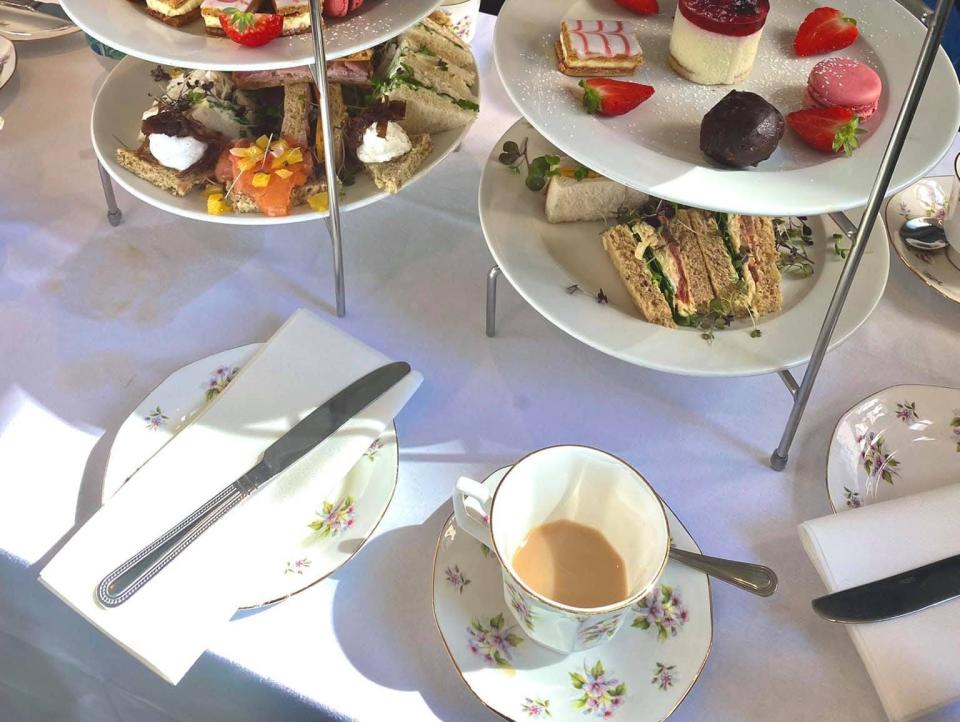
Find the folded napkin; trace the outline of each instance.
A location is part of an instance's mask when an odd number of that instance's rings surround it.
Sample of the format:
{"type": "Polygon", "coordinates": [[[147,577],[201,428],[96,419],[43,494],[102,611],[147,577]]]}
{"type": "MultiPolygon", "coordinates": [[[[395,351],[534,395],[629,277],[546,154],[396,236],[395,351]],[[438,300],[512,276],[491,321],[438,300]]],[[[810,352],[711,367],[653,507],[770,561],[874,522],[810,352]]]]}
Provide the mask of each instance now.
{"type": "MultiPolygon", "coordinates": [[[[903,572],[960,553],[960,483],[852,510],[802,523],[799,530],[804,547],[830,593],[903,572]]],[[[866,667],[889,718],[897,722],[909,720],[960,699],[960,599],[955,599],[929,609],[896,619],[874,623],[845,625],[866,667]]]]}
{"type": "Polygon", "coordinates": [[[374,440],[378,438],[423,381],[414,371],[289,469],[222,518],[123,605],[107,610],[96,601],[95,588],[103,577],[256,463],[264,449],[320,404],[357,379],[390,360],[303,309],[294,314],[254,356],[203,414],[165,445],[74,536],[41,572],[40,580],[60,598],[167,681],[176,684],[223,629],[245,595],[252,571],[270,541],[270,525],[261,523],[270,506],[308,495],[313,505],[348,472],[374,440]]]}

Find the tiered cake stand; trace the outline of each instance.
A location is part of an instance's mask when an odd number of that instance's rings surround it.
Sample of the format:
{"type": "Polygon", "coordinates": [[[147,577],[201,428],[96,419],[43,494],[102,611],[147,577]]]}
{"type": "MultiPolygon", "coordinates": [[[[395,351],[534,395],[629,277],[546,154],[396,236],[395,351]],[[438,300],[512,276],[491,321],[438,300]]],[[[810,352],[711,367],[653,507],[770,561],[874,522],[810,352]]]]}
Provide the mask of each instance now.
{"type": "MultiPolygon", "coordinates": [[[[952,1],[939,0],[933,13],[920,9],[914,14],[892,0],[844,0],[843,13],[858,19],[861,36],[854,45],[838,53],[872,64],[885,82],[879,112],[867,122],[868,135],[851,158],[822,156],[803,146],[789,131],[775,154],[755,169],[733,171],[711,167],[698,150],[699,120],[730,88],[697,86],[676,76],[665,61],[675,2],[662,2],[659,16],[641,18],[622,10],[613,0],[507,0],[498,19],[495,40],[496,65],[508,93],[529,124],[530,156],[559,151],[609,178],[667,200],[713,210],[785,217],[806,216],[821,234],[839,231],[849,252],[829,258],[833,270],[819,270],[812,286],[795,293],[784,287],[785,307],[779,316],[760,318],[759,333],[750,337],[747,329],[718,331],[709,355],[691,346],[701,342],[695,329],[668,330],[640,322],[629,309],[629,300],[603,318],[581,271],[603,255],[594,229],[586,229],[579,245],[570,242],[568,229],[542,223],[542,199],[523,201],[539,219],[519,229],[524,210],[496,189],[510,180],[494,149],[481,182],[480,211],[487,242],[497,262],[487,277],[487,335],[495,335],[496,285],[500,273],[546,318],[594,348],[637,364],[670,372],[704,376],[731,376],[778,372],[794,400],[780,443],[769,461],[774,470],[782,470],[826,351],[851,334],[871,313],[885,285],[889,256],[884,240],[868,244],[885,196],[902,189],[926,174],[949,149],[960,124],[960,93],[955,72],[939,45],[952,1]],[[619,118],[599,119],[581,111],[575,81],[556,72],[553,45],[563,18],[620,18],[639,25],[645,60],[636,80],[653,85],[657,93],[639,109],[619,118]],[[804,363],[809,364],[799,383],[789,369],[804,363]],[[859,223],[852,222],[843,211],[863,208],[859,223]],[[865,252],[870,260],[854,283],[865,252]],[[566,273],[569,293],[557,292],[566,273]],[[818,312],[800,314],[801,301],[818,312]],[[788,349],[803,337],[812,345],[788,349]],[[793,333],[783,327],[787,319],[795,324],[793,333]],[[851,305],[843,309],[852,288],[851,305]],[[610,328],[622,332],[613,339],[610,328]]],[[[820,3],[810,0],[780,0],[771,7],[753,74],[736,89],[757,91],[785,113],[800,107],[807,74],[817,58],[793,58],[791,41],[802,19],[820,3]]],[[[524,132],[516,126],[504,138],[522,142],[524,132]]]]}
{"type": "MultiPolygon", "coordinates": [[[[165,211],[190,219],[229,224],[264,225],[324,219],[332,243],[337,316],[345,315],[345,294],[340,213],[382,199],[388,194],[378,191],[369,179],[359,177],[355,185],[344,189],[342,200],[335,183],[328,183],[328,212],[295,210],[289,216],[274,218],[261,215],[206,215],[194,199],[177,199],[122,169],[115,160],[119,129],[139,124],[138,106],[145,101],[143,79],[149,68],[143,61],[191,69],[236,71],[273,70],[309,65],[321,96],[320,113],[325,148],[334,148],[326,69],[327,61],[350,55],[400,34],[436,8],[441,0],[367,0],[358,12],[342,19],[321,23],[322,0],[310,0],[314,32],[291,37],[281,37],[260,48],[245,48],[223,38],[205,36],[201,22],[184,28],[172,28],[147,16],[141,4],[111,0],[64,0],[64,9],[85,32],[106,44],[134,57],[122,60],[105,81],[95,101],[91,125],[91,132],[111,225],[117,226],[123,218],[114,194],[111,179],[142,200],[165,211]]],[[[435,150],[411,181],[424,175],[458,145],[469,126],[435,136],[435,150]]],[[[336,180],[333,153],[325,153],[325,177],[336,180]]]]}

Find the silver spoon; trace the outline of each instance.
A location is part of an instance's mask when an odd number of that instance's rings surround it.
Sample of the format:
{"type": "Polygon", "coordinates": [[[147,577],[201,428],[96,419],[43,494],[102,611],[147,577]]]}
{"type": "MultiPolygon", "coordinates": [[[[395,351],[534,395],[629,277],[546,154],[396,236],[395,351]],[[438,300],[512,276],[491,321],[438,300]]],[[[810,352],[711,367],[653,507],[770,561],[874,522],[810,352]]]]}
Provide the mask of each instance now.
{"type": "Polygon", "coordinates": [[[770,596],[777,590],[778,580],[773,570],[765,566],[707,556],[671,547],[670,552],[671,559],[733,585],[748,592],[765,597],[770,596]]]}
{"type": "Polygon", "coordinates": [[[905,244],[922,251],[933,251],[945,248],[947,244],[943,228],[942,221],[932,217],[921,217],[907,220],[901,227],[899,232],[901,238],[905,244]]]}

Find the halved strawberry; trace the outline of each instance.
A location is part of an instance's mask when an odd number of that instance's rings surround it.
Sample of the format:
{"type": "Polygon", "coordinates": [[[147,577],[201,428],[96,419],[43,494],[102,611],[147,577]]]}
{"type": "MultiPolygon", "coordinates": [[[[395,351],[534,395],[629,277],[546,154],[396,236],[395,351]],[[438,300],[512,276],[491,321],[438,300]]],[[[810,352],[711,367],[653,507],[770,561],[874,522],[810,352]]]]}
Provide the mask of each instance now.
{"type": "Polygon", "coordinates": [[[654,88],[648,85],[606,78],[594,78],[579,81],[579,85],[584,89],[583,104],[588,113],[597,113],[608,116],[614,116],[621,115],[635,108],[654,94],[654,88]]]}
{"type": "Polygon", "coordinates": [[[659,13],[658,0],[616,0],[617,4],[639,15],[651,15],[659,13]]]}
{"type": "Polygon", "coordinates": [[[233,41],[249,47],[261,46],[279,36],[282,30],[283,21],[282,16],[278,14],[243,12],[231,7],[225,9],[219,18],[220,24],[225,34],[233,41]]]}
{"type": "Polygon", "coordinates": [[[817,150],[827,153],[843,153],[849,157],[859,145],[858,135],[865,131],[859,127],[859,117],[850,109],[838,107],[832,108],[812,108],[793,112],[787,115],[786,122],[807,144],[817,150]]]}
{"type": "Polygon", "coordinates": [[[807,56],[826,53],[844,48],[852,44],[858,36],[857,22],[853,18],[844,16],[839,10],[829,7],[819,7],[810,13],[801,24],[794,41],[794,48],[797,56],[807,56]]]}

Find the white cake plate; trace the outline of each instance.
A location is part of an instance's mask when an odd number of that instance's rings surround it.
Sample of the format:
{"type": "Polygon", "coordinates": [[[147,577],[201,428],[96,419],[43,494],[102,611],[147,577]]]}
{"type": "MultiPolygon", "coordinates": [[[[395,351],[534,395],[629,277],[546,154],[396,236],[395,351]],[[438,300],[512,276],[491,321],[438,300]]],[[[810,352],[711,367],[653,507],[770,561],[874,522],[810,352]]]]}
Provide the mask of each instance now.
{"type": "MultiPolygon", "coordinates": [[[[713,341],[705,341],[698,330],[687,328],[669,329],[642,321],[600,241],[599,234],[614,222],[548,224],[544,214],[544,195],[527,189],[522,179],[497,160],[504,141],[527,142],[529,158],[560,152],[521,119],[496,143],[484,167],[479,196],[480,220],[492,255],[514,288],[544,317],[583,343],[625,361],[661,371],[698,376],[741,376],[768,373],[796,366],[808,361],[844,262],[834,251],[830,236],[838,230],[828,216],[808,218],[815,244],[807,250],[814,262],[814,275],[799,280],[785,275],[781,284],[784,299],[783,310],[757,320],[761,336],[753,338],[749,321],[735,321],[730,328],[716,331],[713,341]],[[602,289],[609,302],[599,304],[593,296],[602,289]],[[568,292],[575,283],[580,291],[568,292]]],[[[889,270],[889,252],[881,222],[877,223],[833,336],[831,349],[843,342],[868,318],[883,294],[889,270]]],[[[850,218],[859,219],[859,212],[852,212],[850,218]]]]}
{"type": "MultiPolygon", "coordinates": [[[[271,508],[273,530],[263,565],[250,568],[250,598],[242,601],[241,608],[245,609],[279,602],[319,582],[348,561],[359,551],[375,530],[391,502],[398,478],[399,452],[395,426],[391,426],[370,448],[326,498],[317,498],[316,508],[296,508],[289,505],[271,508]]],[[[175,371],[146,397],[120,426],[111,448],[103,481],[102,498],[104,504],[144,464],[178,433],[186,427],[206,405],[214,400],[262,344],[256,343],[214,354],[175,371]]]]}
{"type": "MultiPolygon", "coordinates": [[[[751,76],[737,86],[701,86],[680,78],[668,65],[669,38],[676,0],[662,0],[658,16],[638,17],[610,0],[507,0],[498,18],[494,47],[497,66],[507,92],[519,110],[545,138],[571,156],[604,175],[662,198],[700,207],[759,215],[814,215],[864,206],[916,62],[926,28],[894,0],[844,0],[843,13],[857,19],[861,37],[851,46],[835,54],[860,60],[877,69],[884,86],[878,112],[864,125],[869,131],[852,157],[828,156],[809,149],[789,128],[774,156],[750,170],[723,169],[713,165],[699,150],[700,119],[733,87],[758,93],[785,114],[801,108],[807,77],[814,64],[828,56],[796,58],[791,43],[803,18],[822,2],[815,0],[776,0],[771,7],[751,76]],[[655,86],[654,96],[632,112],[614,119],[589,116],[582,108],[577,80],[557,71],[554,47],[562,19],[573,19],[624,19],[638,27],[645,62],[630,80],[655,86]]],[[[949,149],[960,123],[960,88],[950,60],[940,47],[912,127],[888,190],[895,193],[926,174],[949,149]]]]}
{"type": "Polygon", "coordinates": [[[960,473],[960,389],[921,385],[899,385],[876,392],[847,411],[838,422],[829,445],[827,464],[827,493],[834,513],[937,488],[955,483],[960,473]]]}
{"type": "MultiPolygon", "coordinates": [[[[311,33],[278,38],[259,48],[244,47],[226,38],[206,35],[202,19],[179,28],[169,26],[147,14],[143,3],[115,0],[66,0],[61,3],[68,14],[84,31],[107,45],[123,52],[152,62],[182,67],[227,70],[266,70],[309,65],[315,61],[311,33]]],[[[366,0],[360,9],[341,19],[325,19],[324,34],[326,59],[333,60],[373,46],[399,34],[430,13],[440,4],[440,0],[366,0]]]]}
{"type": "MultiPolygon", "coordinates": [[[[147,203],[172,214],[201,221],[240,225],[270,225],[316,220],[330,215],[314,211],[306,204],[292,208],[289,216],[271,217],[259,213],[211,215],[206,210],[206,198],[196,190],[183,197],[177,197],[142,179],[120,166],[116,159],[117,147],[137,148],[141,115],[149,104],[148,92],[158,96],[165,87],[151,78],[150,73],[156,64],[126,57],[112,71],[102,85],[94,102],[91,124],[93,147],[100,162],[114,180],[132,194],[147,203]]],[[[356,209],[387,197],[389,193],[379,190],[369,175],[358,171],[354,184],[343,188],[340,207],[341,212],[356,209]]],[[[469,130],[468,126],[432,134],[434,149],[405,187],[423,177],[456,148],[469,130]]]]}

